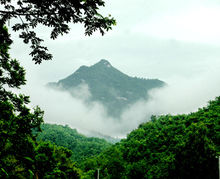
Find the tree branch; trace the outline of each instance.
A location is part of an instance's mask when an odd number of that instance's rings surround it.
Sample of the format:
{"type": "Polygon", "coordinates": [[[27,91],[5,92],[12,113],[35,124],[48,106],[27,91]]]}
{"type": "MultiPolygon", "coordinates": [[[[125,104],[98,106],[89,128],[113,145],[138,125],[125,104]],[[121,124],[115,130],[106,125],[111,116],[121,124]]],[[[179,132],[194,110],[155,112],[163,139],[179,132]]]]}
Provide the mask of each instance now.
{"type": "Polygon", "coordinates": [[[34,15],[32,16],[39,15],[57,15],[60,13],[45,13],[47,12],[41,13],[20,13],[13,11],[6,11],[0,10],[0,15],[8,14],[13,15],[23,16],[30,15],[34,15]]]}

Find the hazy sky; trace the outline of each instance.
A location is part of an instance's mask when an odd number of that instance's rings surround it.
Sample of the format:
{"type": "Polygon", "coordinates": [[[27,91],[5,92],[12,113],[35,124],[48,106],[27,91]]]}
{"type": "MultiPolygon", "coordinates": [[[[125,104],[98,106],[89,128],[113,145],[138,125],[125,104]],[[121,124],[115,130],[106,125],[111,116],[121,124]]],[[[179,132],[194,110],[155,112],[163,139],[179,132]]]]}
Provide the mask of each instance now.
{"type": "MultiPolygon", "coordinates": [[[[57,81],[71,74],[82,65],[91,65],[97,62],[101,59],[107,59],[112,65],[128,75],[147,78],[157,78],[165,81],[169,86],[161,91],[152,91],[152,100],[149,102],[139,102],[133,106],[135,108],[129,110],[133,115],[128,116],[137,116],[136,113],[140,114],[138,119],[128,127],[126,131],[120,131],[127,123],[113,127],[114,129],[105,132],[108,134],[115,132],[119,134],[124,134],[138,125],[147,111],[158,114],[169,113],[178,113],[194,111],[199,107],[204,106],[207,101],[219,95],[220,87],[220,0],[135,0],[106,0],[106,7],[101,10],[106,15],[111,14],[117,21],[117,25],[103,37],[98,32],[90,37],[85,37],[82,25],[72,25],[70,33],[53,41],[48,39],[49,33],[48,29],[42,28],[38,28],[38,34],[46,39],[45,43],[54,57],[53,61],[44,62],[40,65],[34,65],[31,59],[28,55],[29,51],[28,46],[22,44],[21,40],[17,40],[17,34],[12,33],[15,40],[12,50],[13,56],[20,60],[27,70],[28,85],[24,89],[27,94],[31,96],[33,104],[43,106],[45,110],[46,121],[53,121],[57,115],[55,113],[52,118],[50,113],[53,113],[55,101],[49,101],[56,96],[62,96],[50,93],[42,95],[43,91],[38,89],[48,82],[57,81]]],[[[69,111],[71,111],[72,107],[80,106],[83,117],[78,114],[69,112],[69,116],[78,115],[79,120],[74,123],[66,116],[66,119],[55,119],[64,121],[75,127],[83,118],[87,123],[89,118],[101,118],[95,123],[91,121],[94,126],[91,130],[95,130],[98,125],[98,131],[106,131],[104,125],[100,121],[105,114],[97,115],[97,113],[104,113],[102,107],[98,104],[91,108],[85,107],[83,103],[76,100],[68,103],[69,97],[66,97],[62,104],[58,98],[59,104],[56,108],[71,103],[69,111]]],[[[60,116],[63,116],[62,111],[59,111],[60,116]]],[[[126,121],[126,114],[122,118],[126,121]]]]}

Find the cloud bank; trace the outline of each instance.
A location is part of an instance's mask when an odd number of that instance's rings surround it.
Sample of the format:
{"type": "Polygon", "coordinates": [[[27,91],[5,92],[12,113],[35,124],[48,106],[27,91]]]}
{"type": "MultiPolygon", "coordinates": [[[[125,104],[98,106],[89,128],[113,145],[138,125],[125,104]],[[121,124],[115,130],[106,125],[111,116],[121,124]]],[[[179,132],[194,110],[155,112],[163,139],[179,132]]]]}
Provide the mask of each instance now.
{"type": "Polygon", "coordinates": [[[91,37],[84,37],[82,25],[73,25],[70,34],[59,38],[55,41],[49,40],[49,29],[40,27],[36,32],[45,39],[45,44],[54,56],[54,62],[45,62],[38,66],[34,65],[29,54],[29,47],[25,45],[17,38],[18,34],[12,31],[12,36],[15,40],[11,50],[12,56],[16,58],[20,61],[27,71],[27,77],[28,85],[22,89],[24,93],[31,96],[32,105],[39,105],[45,112],[45,122],[67,124],[82,131],[91,130],[114,136],[124,136],[130,131],[136,128],[140,123],[148,120],[152,114],[156,115],[169,113],[173,114],[182,113],[186,113],[194,111],[198,108],[206,105],[208,101],[219,95],[220,87],[220,59],[220,48],[219,44],[220,40],[219,32],[220,4],[219,0],[182,0],[178,1],[174,0],[148,0],[126,1],[126,8],[124,8],[124,2],[115,0],[106,0],[106,7],[102,9],[104,13],[109,13],[117,19],[117,26],[103,37],[96,34],[91,37]],[[77,69],[81,65],[91,65],[102,58],[109,59],[114,66],[130,76],[137,76],[145,78],[158,78],[166,82],[168,86],[159,90],[154,90],[150,92],[151,97],[149,101],[139,101],[126,109],[119,120],[107,116],[105,108],[99,103],[88,104],[79,98],[83,96],[90,97],[89,87],[83,86],[78,89],[73,89],[73,93],[79,97],[73,98],[68,94],[63,92],[57,92],[43,88],[42,85],[50,81],[54,81],[68,75],[77,69]]]}
{"type": "Polygon", "coordinates": [[[213,99],[219,95],[220,87],[220,83],[219,79],[220,73],[217,69],[212,71],[196,75],[192,78],[185,78],[174,80],[165,87],[160,89],[153,90],[149,93],[151,99],[147,101],[141,100],[132,105],[124,111],[119,120],[108,116],[105,108],[102,104],[95,102],[89,104],[85,102],[85,97],[83,100],[80,96],[84,96],[88,97],[91,95],[88,86],[84,85],[73,89],[74,94],[80,94],[74,98],[68,92],[56,91],[44,87],[34,86],[29,84],[22,90],[31,96],[32,105],[39,105],[45,112],[44,121],[50,123],[56,123],[65,125],[66,124],[73,128],[75,128],[82,132],[95,131],[107,135],[118,137],[124,137],[132,130],[138,127],[140,123],[148,121],[152,115],[171,114],[176,114],[187,113],[195,111],[200,107],[202,107],[206,105],[208,101],[213,99]]]}

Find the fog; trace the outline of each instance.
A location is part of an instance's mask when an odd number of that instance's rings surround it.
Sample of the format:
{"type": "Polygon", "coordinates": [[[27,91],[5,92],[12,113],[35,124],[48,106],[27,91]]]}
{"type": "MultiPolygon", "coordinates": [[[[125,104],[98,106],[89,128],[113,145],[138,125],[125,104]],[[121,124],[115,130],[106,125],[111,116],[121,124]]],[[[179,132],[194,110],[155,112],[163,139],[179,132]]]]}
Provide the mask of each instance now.
{"type": "Polygon", "coordinates": [[[80,132],[95,131],[100,132],[107,135],[123,137],[132,130],[138,127],[140,123],[148,121],[151,115],[190,113],[206,105],[208,101],[219,95],[220,87],[220,50],[220,37],[219,33],[220,29],[220,3],[216,0],[179,0],[181,1],[169,0],[165,1],[161,0],[148,0],[126,1],[126,9],[123,1],[111,0],[106,0],[106,6],[101,10],[105,14],[110,14],[117,19],[117,25],[103,37],[97,33],[90,37],[85,37],[82,25],[70,25],[71,30],[69,34],[58,38],[54,41],[49,39],[50,29],[41,26],[36,29],[36,33],[45,40],[44,45],[46,45],[54,57],[52,61],[44,62],[38,66],[34,65],[29,55],[30,51],[29,47],[24,45],[22,41],[18,39],[18,34],[10,30],[14,43],[12,47],[11,54],[12,58],[17,58],[22,65],[26,70],[27,85],[22,88],[21,92],[31,96],[31,106],[39,105],[45,112],[44,121],[50,123],[67,124],[73,128],[77,128],[80,132]],[[143,78],[157,78],[166,82],[167,86],[162,89],[152,90],[150,93],[150,100],[146,101],[142,100],[138,101],[123,112],[119,120],[108,116],[105,107],[97,102],[89,104],[84,101],[91,96],[88,85],[84,84],[77,88],[72,89],[72,94],[76,97],[74,98],[68,93],[46,89],[44,85],[49,82],[57,81],[71,74],[82,65],[90,65],[94,64],[103,58],[108,60],[114,67],[131,76],[135,76],[143,78]]]}
{"type": "Polygon", "coordinates": [[[166,87],[153,90],[149,92],[150,98],[148,101],[142,100],[138,101],[126,109],[125,109],[120,118],[116,119],[108,116],[105,108],[101,103],[97,102],[87,103],[85,100],[91,96],[88,85],[84,84],[76,88],[72,88],[72,95],[66,92],[49,89],[44,86],[36,85],[36,83],[28,83],[28,85],[21,90],[31,96],[31,106],[39,105],[45,112],[44,121],[48,123],[53,123],[67,125],[78,130],[83,133],[96,132],[115,137],[125,137],[129,132],[138,127],[140,123],[148,121],[152,115],[171,114],[178,114],[187,113],[195,111],[200,107],[206,106],[208,101],[219,95],[220,87],[220,83],[219,79],[220,73],[216,68],[211,71],[198,74],[191,78],[179,78],[179,77],[168,82],[166,87]],[[71,96],[75,94],[75,97],[71,96]]]}
{"type": "Polygon", "coordinates": [[[110,136],[123,137],[132,130],[138,127],[140,123],[148,121],[151,115],[188,113],[196,110],[200,107],[205,106],[209,100],[213,99],[219,95],[220,87],[220,71],[220,54],[218,46],[193,43],[187,43],[175,40],[161,40],[153,38],[128,37],[122,36],[108,41],[109,38],[104,39],[81,41],[87,45],[79,49],[77,53],[71,53],[73,49],[78,49],[76,44],[71,46],[67,41],[67,46],[62,52],[58,51],[54,47],[54,61],[44,62],[38,66],[34,65],[29,56],[27,47],[21,43],[13,46],[12,55],[18,58],[27,71],[27,85],[20,91],[31,96],[31,106],[39,105],[45,112],[44,121],[49,123],[66,124],[73,128],[77,129],[83,133],[88,133],[88,131],[96,131],[110,136]],[[84,101],[91,96],[88,84],[83,84],[77,88],[73,88],[71,93],[76,97],[74,98],[69,94],[64,92],[51,90],[44,87],[46,83],[59,80],[71,74],[82,65],[91,65],[97,62],[106,56],[108,61],[115,67],[126,74],[143,78],[157,78],[166,82],[167,86],[162,89],[154,90],[150,92],[150,100],[146,101],[142,100],[138,101],[123,112],[119,119],[114,119],[108,115],[104,106],[97,102],[89,104],[84,101]],[[119,42],[129,42],[128,45],[119,42]],[[85,49],[89,49],[86,54],[85,49]],[[21,47],[24,50],[20,51],[21,47]],[[70,56],[65,54],[71,54],[70,56]]]}

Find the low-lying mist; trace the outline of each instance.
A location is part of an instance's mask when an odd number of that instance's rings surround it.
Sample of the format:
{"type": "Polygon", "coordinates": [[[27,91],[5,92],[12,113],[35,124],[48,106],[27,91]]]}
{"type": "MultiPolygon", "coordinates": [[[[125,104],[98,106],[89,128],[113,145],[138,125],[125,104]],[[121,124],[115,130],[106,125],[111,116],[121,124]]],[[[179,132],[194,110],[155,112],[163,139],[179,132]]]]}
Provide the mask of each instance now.
{"type": "Polygon", "coordinates": [[[178,78],[167,81],[168,85],[165,87],[150,91],[150,98],[148,101],[142,100],[138,101],[122,112],[120,118],[116,119],[108,116],[105,108],[100,102],[93,102],[88,104],[82,96],[90,96],[89,88],[85,86],[77,89],[73,89],[74,94],[78,94],[74,99],[69,93],[46,88],[42,86],[36,86],[36,83],[28,84],[23,90],[24,93],[31,96],[31,105],[35,106],[38,105],[45,111],[44,121],[48,123],[66,124],[73,128],[77,128],[80,132],[85,133],[92,131],[115,137],[124,137],[132,130],[138,127],[140,123],[148,121],[152,115],[189,113],[195,111],[200,107],[205,106],[209,100],[211,100],[218,96],[220,91],[220,79],[219,81],[220,72],[216,70],[196,75],[191,78],[178,78]]]}

